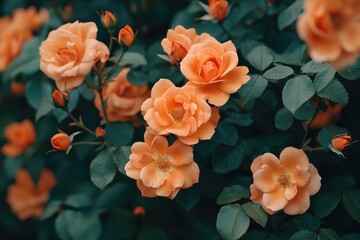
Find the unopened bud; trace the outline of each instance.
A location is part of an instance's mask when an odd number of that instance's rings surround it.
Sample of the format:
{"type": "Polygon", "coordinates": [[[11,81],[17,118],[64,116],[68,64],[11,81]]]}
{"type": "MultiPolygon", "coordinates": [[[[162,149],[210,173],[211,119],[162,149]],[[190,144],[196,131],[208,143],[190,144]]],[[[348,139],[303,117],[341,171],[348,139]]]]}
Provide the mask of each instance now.
{"type": "Polygon", "coordinates": [[[145,207],[140,206],[136,206],[138,207],[134,208],[134,212],[133,210],[134,215],[138,216],[141,215],[145,215],[146,213],[145,209],[143,208],[145,207]]]}
{"type": "Polygon", "coordinates": [[[339,135],[341,136],[334,137],[332,141],[332,146],[337,150],[341,151],[343,150],[350,145],[352,141],[352,137],[347,135],[339,135]]]}
{"type": "Polygon", "coordinates": [[[113,33],[116,27],[118,22],[116,16],[112,13],[108,11],[106,11],[101,15],[101,19],[102,25],[110,32],[108,33],[113,33]]]}
{"type": "Polygon", "coordinates": [[[120,30],[118,36],[118,40],[120,44],[120,45],[130,47],[133,43],[135,36],[133,29],[128,25],[125,26],[125,27],[120,30]]]}
{"type": "Polygon", "coordinates": [[[53,93],[52,95],[53,101],[55,106],[59,108],[66,108],[68,104],[69,100],[69,96],[68,93],[64,92],[60,92],[60,91],[56,89],[53,93]]]}
{"type": "Polygon", "coordinates": [[[58,151],[62,151],[64,152],[68,150],[71,144],[71,140],[69,136],[67,134],[63,133],[57,133],[59,134],[55,134],[51,139],[51,143],[53,148],[58,151]]]}
{"type": "Polygon", "coordinates": [[[106,136],[106,131],[102,128],[101,127],[97,127],[95,131],[96,137],[101,138],[105,138],[106,136]]]}

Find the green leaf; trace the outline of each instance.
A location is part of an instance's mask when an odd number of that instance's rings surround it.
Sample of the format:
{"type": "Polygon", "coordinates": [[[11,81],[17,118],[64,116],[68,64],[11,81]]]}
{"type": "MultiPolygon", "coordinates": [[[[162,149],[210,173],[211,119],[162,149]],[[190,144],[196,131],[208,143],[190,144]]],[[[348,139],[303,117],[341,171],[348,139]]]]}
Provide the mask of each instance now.
{"type": "Polygon", "coordinates": [[[78,211],[68,211],[70,216],[68,216],[68,226],[67,224],[69,234],[73,240],[95,240],[99,239],[101,232],[101,223],[97,215],[91,214],[86,214],[82,212],[78,211]]]}
{"type": "Polygon", "coordinates": [[[129,239],[134,239],[134,237],[138,232],[138,228],[133,214],[128,211],[124,209],[120,209],[116,208],[111,211],[109,215],[110,225],[111,226],[113,231],[119,236],[123,238],[129,239]]]}
{"type": "Polygon", "coordinates": [[[216,201],[218,205],[222,205],[235,202],[238,201],[242,199],[249,199],[250,197],[250,193],[248,189],[242,186],[238,185],[234,185],[232,186],[226,187],[222,190],[221,194],[217,197],[217,201],[216,201]]]}
{"type": "Polygon", "coordinates": [[[297,110],[303,104],[312,97],[315,93],[315,89],[311,80],[309,77],[302,75],[303,76],[298,76],[288,81],[283,89],[282,96],[284,106],[294,114],[297,110]]]}
{"type": "Polygon", "coordinates": [[[282,30],[286,27],[295,22],[297,18],[301,12],[303,8],[303,1],[301,0],[297,0],[291,5],[278,15],[277,23],[280,30],[282,30]]]}
{"type": "Polygon", "coordinates": [[[184,189],[180,191],[178,195],[176,197],[175,201],[185,209],[188,211],[189,211],[200,201],[201,195],[199,189],[200,188],[196,185],[188,189],[184,189]]]}
{"type": "Polygon", "coordinates": [[[311,60],[311,61],[305,64],[301,67],[301,72],[304,73],[318,73],[324,71],[325,71],[330,68],[331,68],[328,63],[320,63],[316,62],[313,60],[311,60]]]}
{"type": "Polygon", "coordinates": [[[356,187],[356,180],[354,176],[352,175],[334,175],[330,180],[330,186],[334,189],[338,191],[343,192],[351,190],[356,187]]]}
{"type": "Polygon", "coordinates": [[[121,122],[114,122],[109,124],[108,124],[105,129],[106,133],[106,141],[108,141],[113,144],[118,145],[126,145],[130,143],[133,137],[134,130],[133,126],[129,123],[121,122]]]}
{"type": "Polygon", "coordinates": [[[125,168],[126,163],[129,161],[129,157],[131,153],[131,146],[123,146],[119,147],[113,151],[111,156],[112,160],[116,165],[118,170],[119,171],[123,174],[126,175],[125,168]]]}
{"type": "Polygon", "coordinates": [[[318,73],[315,78],[314,81],[315,88],[317,92],[321,91],[323,89],[334,79],[336,71],[335,69],[329,67],[329,68],[325,70],[318,73]]]}
{"type": "Polygon", "coordinates": [[[219,233],[224,240],[234,240],[239,238],[246,233],[248,229],[250,224],[250,220],[242,208],[239,204],[231,204],[222,207],[219,212],[217,218],[216,227],[219,233]]]}
{"type": "Polygon", "coordinates": [[[61,240],[70,240],[72,239],[69,232],[68,227],[71,223],[72,211],[66,210],[62,212],[59,214],[55,221],[55,229],[57,234],[61,240]]]}
{"type": "Polygon", "coordinates": [[[277,80],[285,78],[293,74],[294,73],[293,69],[287,66],[278,65],[266,71],[263,75],[266,79],[277,80]]]}
{"type": "Polygon", "coordinates": [[[110,186],[103,190],[96,200],[96,207],[101,208],[105,208],[109,209],[120,206],[124,205],[129,202],[130,199],[131,201],[131,194],[128,193],[132,191],[131,190],[127,184],[123,183],[118,183],[110,186]]]}
{"type": "Polygon", "coordinates": [[[268,82],[265,78],[260,75],[252,75],[250,80],[244,85],[239,89],[239,94],[242,98],[242,104],[244,105],[248,102],[255,99],[259,98],[264,92],[267,86],[268,82]]]}
{"type": "Polygon", "coordinates": [[[35,80],[27,83],[25,92],[25,96],[27,101],[33,109],[38,109],[43,101],[52,101],[51,98],[53,89],[52,86],[48,82],[44,81],[39,81],[35,80]]]}
{"type": "Polygon", "coordinates": [[[334,136],[340,134],[347,132],[345,128],[341,128],[334,125],[333,125],[321,129],[321,130],[318,135],[317,139],[319,142],[321,146],[326,147],[330,144],[334,136]]]}
{"type": "Polygon", "coordinates": [[[213,137],[218,143],[227,144],[225,145],[235,146],[238,140],[238,135],[237,128],[231,124],[229,124],[223,121],[220,121],[216,128],[215,133],[213,137]]]}
{"type": "Polygon", "coordinates": [[[332,229],[327,228],[324,228],[320,229],[317,240],[340,240],[340,238],[338,234],[332,229]]]}
{"type": "Polygon", "coordinates": [[[329,215],[337,206],[340,203],[341,199],[341,194],[338,192],[327,192],[329,193],[324,193],[318,194],[312,198],[311,207],[312,208],[316,216],[320,218],[323,218],[329,215]]]}
{"type": "Polygon", "coordinates": [[[321,223],[319,219],[308,213],[305,213],[305,214],[295,217],[293,220],[297,228],[301,229],[312,230],[310,231],[315,231],[319,228],[321,223]]]}
{"type": "Polygon", "coordinates": [[[340,75],[346,79],[351,80],[359,80],[360,78],[360,59],[358,59],[356,63],[349,67],[343,70],[337,72],[340,74],[340,75]]]}
{"type": "Polygon", "coordinates": [[[139,66],[146,66],[147,64],[147,62],[145,58],[142,54],[135,52],[126,52],[121,60],[121,65],[130,65],[134,68],[135,68],[139,66]]]}
{"type": "Polygon", "coordinates": [[[145,73],[141,71],[132,70],[127,74],[127,78],[130,83],[137,86],[141,86],[146,85],[149,79],[145,73]]]}
{"type": "Polygon", "coordinates": [[[307,230],[301,230],[297,232],[292,235],[289,240],[315,240],[317,238],[317,234],[314,232],[307,230]]]}
{"type": "Polygon", "coordinates": [[[44,220],[51,217],[52,216],[56,213],[61,204],[61,201],[59,200],[51,200],[53,201],[49,201],[43,213],[40,218],[40,220],[44,220]]]}
{"type": "Polygon", "coordinates": [[[114,163],[111,159],[111,155],[109,149],[104,149],[106,150],[101,151],[93,160],[90,165],[90,176],[92,181],[96,186],[102,190],[107,185],[112,181],[115,176],[116,172],[116,167],[114,163]]]}
{"type": "Polygon", "coordinates": [[[251,50],[247,56],[247,60],[251,63],[250,64],[260,71],[263,71],[272,63],[274,59],[273,54],[271,49],[263,45],[255,47],[253,50],[251,50]]]}
{"type": "Polygon", "coordinates": [[[253,220],[264,228],[265,228],[267,222],[268,216],[267,214],[259,204],[251,202],[249,202],[242,205],[242,207],[243,209],[249,217],[253,219],[253,220]]]}
{"type": "Polygon", "coordinates": [[[276,113],[275,118],[275,127],[278,129],[286,131],[288,129],[292,126],[294,118],[292,113],[288,110],[286,108],[282,108],[276,113]]]}
{"type": "Polygon", "coordinates": [[[72,194],[68,196],[64,202],[64,205],[67,205],[76,208],[90,207],[93,205],[94,199],[89,195],[85,193],[75,193],[77,194],[72,194]]]}
{"type": "Polygon", "coordinates": [[[234,113],[232,113],[229,117],[225,118],[225,122],[233,124],[240,126],[250,126],[253,122],[253,120],[250,114],[234,113]]]}
{"type": "Polygon", "coordinates": [[[347,91],[342,84],[337,80],[335,79],[332,81],[325,87],[320,91],[317,93],[319,97],[325,98],[340,104],[346,105],[349,99],[347,91]]]}
{"type": "Polygon", "coordinates": [[[304,121],[308,120],[314,117],[316,110],[314,106],[308,101],[301,105],[300,108],[295,112],[294,116],[297,120],[304,121]]]}
{"type": "Polygon", "coordinates": [[[147,226],[143,228],[142,228],[137,239],[138,240],[166,240],[168,239],[165,233],[160,229],[152,227],[147,226]]]}
{"type": "Polygon", "coordinates": [[[54,107],[50,100],[44,99],[43,99],[38,107],[37,111],[36,112],[35,121],[37,121],[47,114],[52,111],[54,107]]]}
{"type": "Polygon", "coordinates": [[[354,191],[349,191],[344,194],[343,197],[343,205],[348,214],[356,221],[359,223],[360,223],[360,191],[356,190],[352,190],[354,191]]]}
{"type": "Polygon", "coordinates": [[[226,173],[236,169],[239,168],[244,158],[244,152],[241,146],[239,144],[235,146],[236,147],[224,145],[220,145],[216,147],[212,157],[212,161],[213,169],[216,173],[226,173]]]}

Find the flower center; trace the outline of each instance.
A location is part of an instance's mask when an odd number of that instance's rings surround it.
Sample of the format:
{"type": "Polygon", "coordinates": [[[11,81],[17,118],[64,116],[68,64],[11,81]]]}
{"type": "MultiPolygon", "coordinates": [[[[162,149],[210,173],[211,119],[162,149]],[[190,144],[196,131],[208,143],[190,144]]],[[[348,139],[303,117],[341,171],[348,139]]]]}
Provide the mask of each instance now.
{"type": "Polygon", "coordinates": [[[281,186],[285,188],[289,186],[290,183],[289,178],[290,180],[290,175],[289,175],[285,173],[281,175],[277,178],[277,180],[281,186]]]}
{"type": "Polygon", "coordinates": [[[171,46],[171,52],[170,57],[171,61],[173,64],[177,64],[179,62],[184,58],[187,53],[187,51],[183,46],[182,44],[177,42],[173,42],[171,46]]]}
{"type": "Polygon", "coordinates": [[[208,80],[209,81],[216,77],[219,71],[218,66],[216,62],[212,60],[210,60],[201,66],[201,76],[204,80],[208,80]]]}
{"type": "Polygon", "coordinates": [[[184,108],[180,107],[181,108],[175,108],[171,109],[169,113],[170,113],[170,114],[174,119],[174,120],[179,122],[180,120],[181,122],[185,113],[186,112],[184,108]]]}
{"type": "Polygon", "coordinates": [[[170,169],[171,164],[170,163],[169,158],[168,160],[167,156],[163,155],[164,156],[159,156],[156,161],[155,164],[156,167],[160,170],[164,172],[168,172],[170,169]]]}

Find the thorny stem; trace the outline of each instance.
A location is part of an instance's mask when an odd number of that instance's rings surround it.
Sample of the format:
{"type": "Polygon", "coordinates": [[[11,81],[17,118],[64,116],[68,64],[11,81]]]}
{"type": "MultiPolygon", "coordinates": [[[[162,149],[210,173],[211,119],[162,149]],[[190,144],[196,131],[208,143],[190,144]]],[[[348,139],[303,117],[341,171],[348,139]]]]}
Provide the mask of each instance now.
{"type": "Polygon", "coordinates": [[[108,118],[106,110],[106,103],[105,103],[102,90],[103,90],[102,77],[101,73],[99,76],[98,89],[99,95],[100,97],[102,110],[104,115],[105,122],[107,125],[109,121],[108,118]]]}
{"type": "Polygon", "coordinates": [[[78,120],[66,109],[65,111],[69,114],[68,115],[76,125],[78,127],[82,129],[92,135],[96,136],[96,133],[85,126],[82,122],[78,120]]]}
{"type": "Polygon", "coordinates": [[[305,149],[306,145],[305,147],[304,145],[307,139],[309,131],[313,122],[317,115],[320,109],[320,107],[322,100],[320,100],[320,102],[318,104],[315,112],[314,115],[310,121],[307,125],[305,129],[305,131],[301,146],[301,149],[305,149]]]}
{"type": "Polygon", "coordinates": [[[103,74],[106,78],[116,67],[117,66],[118,66],[124,55],[126,51],[124,48],[121,54],[117,60],[114,64],[108,71],[103,74]]]}

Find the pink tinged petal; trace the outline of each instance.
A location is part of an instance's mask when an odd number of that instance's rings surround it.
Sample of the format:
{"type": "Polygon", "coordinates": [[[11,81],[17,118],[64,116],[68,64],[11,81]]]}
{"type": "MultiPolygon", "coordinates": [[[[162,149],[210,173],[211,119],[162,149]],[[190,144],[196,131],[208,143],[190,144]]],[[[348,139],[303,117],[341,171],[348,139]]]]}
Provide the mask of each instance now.
{"type": "Polygon", "coordinates": [[[156,151],[156,152],[161,155],[164,155],[168,148],[168,142],[166,138],[161,136],[155,136],[151,144],[152,148],[157,150],[156,151]]]}
{"type": "Polygon", "coordinates": [[[273,174],[281,174],[283,171],[283,169],[279,160],[274,154],[270,153],[265,153],[262,158],[262,167],[266,167],[270,169],[273,174]]]}
{"type": "Polygon", "coordinates": [[[163,130],[164,126],[159,125],[157,119],[154,115],[155,115],[155,111],[154,109],[150,109],[145,113],[144,118],[144,119],[152,130],[156,132],[159,132],[163,130]]]}
{"type": "Polygon", "coordinates": [[[175,170],[173,170],[170,174],[170,176],[168,176],[167,181],[171,184],[172,188],[172,191],[176,189],[177,188],[182,188],[185,183],[185,177],[182,172],[175,170]]]}
{"type": "Polygon", "coordinates": [[[283,210],[285,213],[289,215],[293,215],[302,214],[307,211],[310,206],[310,200],[308,191],[301,188],[299,188],[297,193],[295,197],[291,200],[288,203],[284,208],[283,210]]]}
{"type": "Polygon", "coordinates": [[[225,52],[230,51],[236,52],[236,48],[232,41],[230,40],[222,44],[223,47],[225,52]]]}
{"type": "Polygon", "coordinates": [[[263,155],[260,155],[254,159],[250,166],[250,169],[253,174],[258,170],[261,168],[262,164],[262,159],[263,155]]]}
{"type": "Polygon", "coordinates": [[[213,88],[210,93],[208,95],[208,102],[218,107],[220,107],[226,104],[226,103],[230,97],[230,95],[226,93],[219,89],[214,90],[213,88]]]}
{"type": "Polygon", "coordinates": [[[219,69],[219,74],[221,74],[223,76],[227,74],[231,71],[237,66],[238,62],[238,56],[236,52],[237,51],[228,51],[224,53],[223,57],[223,61],[219,69]]]}
{"type": "Polygon", "coordinates": [[[258,189],[254,184],[251,184],[250,187],[250,191],[251,195],[250,200],[256,203],[262,203],[262,200],[263,192],[258,189]]]}
{"type": "Polygon", "coordinates": [[[219,89],[227,93],[233,93],[239,90],[242,85],[246,83],[250,80],[250,76],[247,75],[248,71],[249,71],[247,67],[241,66],[237,67],[234,68],[234,69],[224,76],[222,78],[226,80],[221,82],[218,85],[219,89]]]}
{"type": "MultiPolygon", "coordinates": [[[[201,83],[203,82],[200,76],[199,61],[196,56],[195,54],[189,52],[182,60],[180,63],[180,68],[181,72],[185,77],[187,79],[192,82],[197,82],[201,83]]],[[[193,47],[190,49],[191,50],[193,47]]]]}
{"type": "Polygon", "coordinates": [[[258,170],[253,174],[254,184],[260,191],[265,192],[271,192],[278,188],[279,185],[276,179],[277,179],[275,175],[274,176],[271,170],[271,169],[265,166],[266,167],[263,166],[262,168],[258,170]]]}
{"type": "Polygon", "coordinates": [[[152,97],[155,101],[156,98],[162,97],[163,94],[169,89],[176,86],[169,80],[167,79],[161,79],[157,82],[156,82],[152,89],[151,94],[151,99],[152,97]]]}
{"type": "Polygon", "coordinates": [[[144,185],[144,186],[149,187],[156,188],[162,185],[166,179],[166,177],[164,173],[160,170],[156,168],[153,164],[150,164],[142,169],[140,173],[140,177],[144,185]]]}
{"type": "Polygon", "coordinates": [[[140,179],[140,170],[139,168],[135,168],[131,162],[132,161],[128,161],[126,165],[125,166],[125,171],[127,176],[131,178],[136,180],[140,179]]]}
{"type": "Polygon", "coordinates": [[[148,111],[150,108],[153,108],[153,100],[151,98],[147,98],[149,99],[145,100],[141,106],[141,109],[143,116],[147,110],[148,111]]]}
{"type": "Polygon", "coordinates": [[[309,183],[305,188],[306,188],[310,195],[311,196],[315,194],[320,190],[321,186],[321,178],[319,174],[318,175],[318,171],[311,163],[310,165],[309,172],[311,176],[311,179],[309,183]]]}
{"type": "Polygon", "coordinates": [[[173,190],[171,183],[167,180],[163,183],[163,184],[155,189],[155,191],[158,196],[167,197],[171,195],[171,193],[173,190]]]}
{"type": "Polygon", "coordinates": [[[169,196],[167,197],[172,200],[176,197],[176,196],[180,190],[180,188],[173,190],[169,196]]]}
{"type": "Polygon", "coordinates": [[[299,187],[303,187],[309,184],[311,177],[311,176],[309,172],[304,170],[305,169],[300,169],[295,173],[294,178],[296,179],[296,183],[299,187]]]}
{"type": "Polygon", "coordinates": [[[177,170],[181,171],[183,174],[185,178],[185,182],[182,188],[188,188],[192,186],[194,184],[199,182],[199,178],[200,170],[197,164],[198,163],[192,162],[191,164],[183,167],[177,168],[177,170]]]}
{"type": "Polygon", "coordinates": [[[285,195],[286,199],[290,200],[294,198],[297,193],[297,185],[292,183],[288,183],[290,184],[286,187],[285,191],[285,195]]]}
{"type": "Polygon", "coordinates": [[[157,196],[156,193],[155,189],[153,188],[146,187],[142,182],[141,180],[137,180],[137,186],[141,192],[142,194],[142,196],[147,197],[155,197],[157,196]]]}
{"type": "Polygon", "coordinates": [[[284,191],[286,189],[279,187],[274,191],[266,193],[263,194],[263,203],[265,207],[273,211],[278,211],[284,208],[288,203],[288,201],[285,196],[284,191]]]}
{"type": "Polygon", "coordinates": [[[187,145],[194,145],[198,143],[199,141],[199,139],[197,135],[195,134],[191,134],[193,135],[185,136],[178,136],[178,139],[183,143],[187,145]]]}
{"type": "Polygon", "coordinates": [[[294,148],[295,147],[287,147],[281,152],[280,157],[280,161],[283,165],[284,169],[288,172],[295,173],[299,168],[307,171],[309,168],[309,160],[307,156],[303,150],[294,148]]]}
{"type": "Polygon", "coordinates": [[[183,166],[190,164],[194,161],[193,151],[192,147],[189,146],[184,144],[178,140],[170,146],[167,152],[168,157],[171,162],[171,165],[178,167],[183,166]]]}

